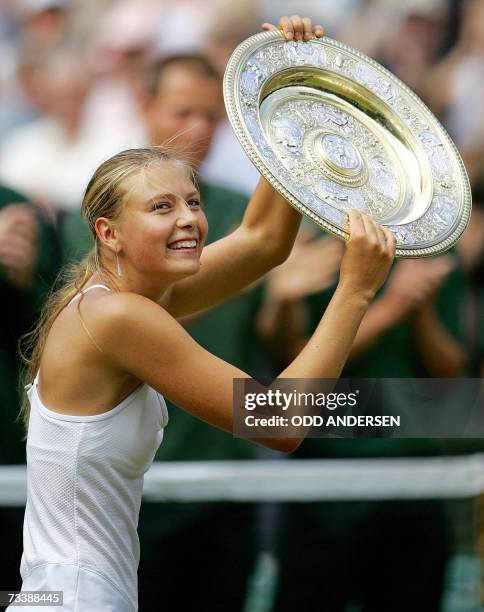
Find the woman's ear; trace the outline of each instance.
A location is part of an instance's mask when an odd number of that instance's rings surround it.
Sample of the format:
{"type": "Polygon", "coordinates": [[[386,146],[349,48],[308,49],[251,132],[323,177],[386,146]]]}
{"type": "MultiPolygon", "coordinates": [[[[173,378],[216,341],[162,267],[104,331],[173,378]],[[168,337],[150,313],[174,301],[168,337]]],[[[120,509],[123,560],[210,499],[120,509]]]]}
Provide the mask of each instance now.
{"type": "Polygon", "coordinates": [[[118,233],[116,228],[113,222],[103,217],[99,217],[95,222],[95,230],[100,242],[112,250],[117,252],[118,248],[118,233]]]}

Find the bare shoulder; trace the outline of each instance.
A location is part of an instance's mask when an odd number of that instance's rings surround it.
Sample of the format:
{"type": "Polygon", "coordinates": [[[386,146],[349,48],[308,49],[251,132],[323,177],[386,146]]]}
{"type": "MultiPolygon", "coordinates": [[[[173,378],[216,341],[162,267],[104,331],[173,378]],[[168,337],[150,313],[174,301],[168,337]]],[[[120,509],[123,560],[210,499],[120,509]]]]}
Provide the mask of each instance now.
{"type": "Polygon", "coordinates": [[[96,309],[100,322],[106,323],[110,320],[116,321],[120,318],[130,317],[147,310],[158,311],[162,310],[159,304],[139,294],[133,292],[119,291],[113,291],[105,293],[99,297],[98,301],[102,308],[96,309]]]}
{"type": "Polygon", "coordinates": [[[85,314],[93,324],[100,340],[111,344],[114,339],[119,339],[121,335],[127,340],[140,333],[144,334],[162,329],[166,326],[178,326],[174,318],[159,304],[141,295],[131,292],[111,292],[98,298],[95,303],[86,306],[85,314]]]}

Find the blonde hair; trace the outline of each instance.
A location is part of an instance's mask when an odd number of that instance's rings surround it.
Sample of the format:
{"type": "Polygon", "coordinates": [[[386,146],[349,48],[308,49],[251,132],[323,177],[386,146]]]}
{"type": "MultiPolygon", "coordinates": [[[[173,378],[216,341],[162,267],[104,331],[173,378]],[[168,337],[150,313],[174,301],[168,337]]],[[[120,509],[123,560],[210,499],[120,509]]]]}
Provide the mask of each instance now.
{"type": "MultiPolygon", "coordinates": [[[[126,179],[138,172],[145,170],[155,162],[168,161],[177,167],[195,183],[193,171],[187,160],[174,149],[163,147],[150,147],[125,150],[108,159],[97,168],[87,186],[82,204],[82,215],[89,228],[93,242],[92,248],[81,262],[74,264],[69,264],[62,270],[49,295],[43,308],[38,321],[33,330],[23,336],[19,344],[20,357],[23,363],[22,381],[25,386],[31,383],[39,370],[41,358],[49,332],[57,316],[82,289],[94,274],[98,273],[104,281],[116,287],[116,280],[104,264],[95,227],[96,220],[101,217],[115,222],[122,211],[125,193],[123,185],[126,179]]],[[[27,430],[30,413],[30,403],[24,391],[19,415],[27,430]]],[[[79,303],[78,299],[78,312],[80,316],[79,303]]]]}

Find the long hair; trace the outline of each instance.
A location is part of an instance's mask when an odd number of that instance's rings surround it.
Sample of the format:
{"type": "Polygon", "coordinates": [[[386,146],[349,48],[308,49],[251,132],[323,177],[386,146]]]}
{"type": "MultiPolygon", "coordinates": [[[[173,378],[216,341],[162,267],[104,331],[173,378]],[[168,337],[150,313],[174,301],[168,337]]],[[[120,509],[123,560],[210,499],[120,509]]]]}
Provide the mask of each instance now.
{"type": "MultiPolygon", "coordinates": [[[[193,172],[189,163],[179,155],[176,150],[165,147],[151,147],[125,150],[113,156],[99,166],[88,183],[82,203],[82,215],[89,228],[93,244],[91,249],[81,262],[74,264],[68,264],[61,272],[48,297],[35,327],[21,338],[19,345],[19,351],[23,366],[21,379],[24,386],[31,383],[39,370],[41,358],[49,332],[58,315],[83,288],[94,274],[98,273],[107,284],[116,284],[112,274],[105,266],[95,227],[96,220],[101,217],[115,222],[122,211],[125,193],[123,185],[128,177],[147,168],[155,162],[169,161],[194,180],[193,172]]],[[[24,390],[19,416],[27,430],[30,413],[30,403],[24,390]]],[[[79,301],[77,307],[80,316],[79,301]]]]}

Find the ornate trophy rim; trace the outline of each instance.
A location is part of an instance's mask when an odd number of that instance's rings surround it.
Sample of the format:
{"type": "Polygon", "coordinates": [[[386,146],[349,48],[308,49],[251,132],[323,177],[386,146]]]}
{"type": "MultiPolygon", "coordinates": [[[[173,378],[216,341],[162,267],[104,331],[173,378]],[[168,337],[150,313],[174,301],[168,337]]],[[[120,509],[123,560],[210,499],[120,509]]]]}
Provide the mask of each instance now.
{"type": "MultiPolygon", "coordinates": [[[[329,233],[346,240],[348,235],[341,220],[344,216],[344,212],[334,210],[333,219],[327,213],[330,209],[329,205],[319,214],[297,195],[284,174],[275,170],[275,156],[271,149],[272,159],[268,159],[265,155],[270,148],[270,143],[262,153],[247,125],[247,114],[243,107],[243,95],[240,82],[244,64],[260,50],[276,42],[280,45],[319,45],[325,49],[361,62],[364,67],[369,67],[390,84],[398,96],[410,103],[409,112],[415,112],[428,126],[422,129],[422,134],[427,133],[439,140],[438,145],[443,147],[453,173],[451,179],[455,181],[456,205],[452,211],[454,217],[447,228],[442,216],[438,216],[440,232],[428,240],[421,238],[405,243],[405,237],[425,230],[422,220],[428,214],[434,199],[443,198],[452,201],[445,191],[434,193],[433,186],[436,174],[430,166],[422,145],[415,134],[408,128],[409,136],[415,144],[423,171],[422,183],[427,181],[427,202],[421,212],[409,211],[416,217],[399,225],[382,222],[395,232],[397,239],[397,257],[430,257],[444,252],[453,246],[467,227],[471,211],[471,190],[463,161],[455,145],[439,121],[416,94],[388,70],[364,54],[338,41],[325,37],[307,42],[285,42],[279,31],[257,33],[237,46],[228,63],[224,78],[224,98],[228,116],[237,137],[245,152],[261,174],[290,204],[329,233]]],[[[282,99],[290,89],[291,82],[283,83],[285,69],[310,70],[319,75],[323,75],[329,82],[333,79],[350,82],[357,88],[362,100],[371,98],[389,118],[397,117],[397,113],[378,92],[356,81],[353,76],[338,72],[334,66],[326,67],[312,63],[295,65],[287,61],[285,65],[266,76],[258,86],[255,114],[260,132],[263,133],[262,119],[264,111],[263,105],[274,93],[282,99]],[[261,93],[275,78],[282,79],[265,98],[261,98],[261,93]]],[[[321,141],[328,135],[321,129],[313,136],[319,147],[317,163],[323,164],[324,177],[329,181],[336,179],[338,184],[350,186],[364,183],[365,168],[357,149],[353,159],[355,167],[344,169],[332,163],[321,150],[321,141]]],[[[401,124],[394,129],[407,129],[407,119],[401,119],[401,124]]],[[[442,189],[449,188],[441,176],[442,189]]],[[[427,228],[432,226],[430,217],[426,220],[427,228]]],[[[298,87],[304,96],[304,87],[298,87]]],[[[369,116],[368,122],[377,121],[369,116]]]]}

